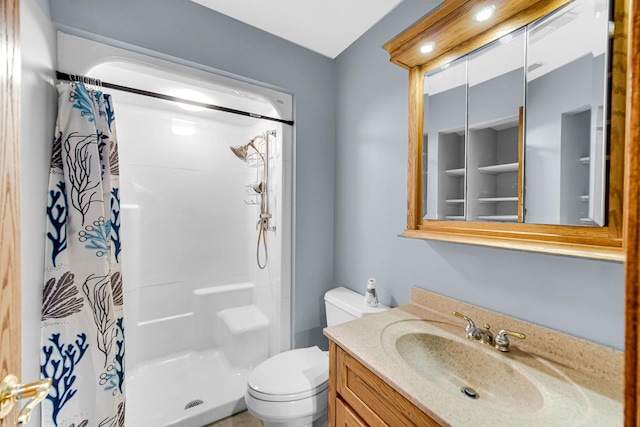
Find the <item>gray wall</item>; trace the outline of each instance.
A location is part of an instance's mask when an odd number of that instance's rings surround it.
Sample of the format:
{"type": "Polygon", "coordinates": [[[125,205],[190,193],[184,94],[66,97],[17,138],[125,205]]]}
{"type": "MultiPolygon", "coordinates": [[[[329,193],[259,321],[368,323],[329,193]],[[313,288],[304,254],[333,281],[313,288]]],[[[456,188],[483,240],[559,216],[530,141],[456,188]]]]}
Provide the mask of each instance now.
{"type": "Polygon", "coordinates": [[[397,236],[406,227],[407,179],[407,101],[408,72],[390,63],[388,55],[381,46],[426,13],[432,3],[422,0],[405,0],[400,6],[337,58],[337,126],[335,208],[335,282],[363,293],[368,277],[376,277],[382,303],[401,304],[409,302],[411,286],[415,286],[620,349],[623,345],[624,286],[622,264],[455,244],[405,239],[397,236]]]}
{"type": "MultiPolygon", "coordinates": [[[[51,17],[51,4],[50,0],[35,0],[35,2],[40,8],[44,14],[45,18],[46,16],[50,21],[51,17]]],[[[48,24],[50,27],[50,22],[48,24]]]]}
{"type": "Polygon", "coordinates": [[[295,241],[294,340],[297,347],[323,342],[322,330],[323,314],[321,310],[323,292],[333,286],[333,250],[335,123],[335,66],[332,60],[186,0],[54,0],[51,5],[53,20],[64,31],[95,39],[106,37],[114,44],[120,42],[190,61],[281,88],[294,94],[296,127],[295,134],[295,241]]]}

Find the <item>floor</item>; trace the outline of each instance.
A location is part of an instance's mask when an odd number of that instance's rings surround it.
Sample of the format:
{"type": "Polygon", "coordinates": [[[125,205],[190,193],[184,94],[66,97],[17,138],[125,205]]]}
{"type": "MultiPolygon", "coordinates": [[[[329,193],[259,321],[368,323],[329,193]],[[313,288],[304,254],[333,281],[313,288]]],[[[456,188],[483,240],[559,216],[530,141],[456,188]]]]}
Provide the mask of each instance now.
{"type": "Polygon", "coordinates": [[[248,411],[245,411],[240,413],[224,419],[205,426],[203,427],[260,427],[264,426],[264,422],[252,416],[248,411]]]}

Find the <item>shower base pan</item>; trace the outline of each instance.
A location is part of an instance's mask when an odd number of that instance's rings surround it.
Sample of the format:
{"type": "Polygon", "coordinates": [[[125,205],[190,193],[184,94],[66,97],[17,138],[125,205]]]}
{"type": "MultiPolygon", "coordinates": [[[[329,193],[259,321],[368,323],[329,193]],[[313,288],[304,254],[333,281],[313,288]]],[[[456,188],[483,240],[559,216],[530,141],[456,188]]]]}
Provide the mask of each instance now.
{"type": "Polygon", "coordinates": [[[177,353],[171,357],[139,364],[127,375],[126,388],[126,425],[140,427],[201,427],[247,409],[244,400],[249,369],[233,368],[219,350],[204,352],[177,353]]]}

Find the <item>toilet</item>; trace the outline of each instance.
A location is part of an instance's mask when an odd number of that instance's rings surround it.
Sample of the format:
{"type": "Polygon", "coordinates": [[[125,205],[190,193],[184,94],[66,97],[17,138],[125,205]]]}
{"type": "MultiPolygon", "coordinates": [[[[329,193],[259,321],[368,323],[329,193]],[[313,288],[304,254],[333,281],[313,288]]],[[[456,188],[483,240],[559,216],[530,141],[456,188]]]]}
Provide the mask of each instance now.
{"type": "MultiPolygon", "coordinates": [[[[265,421],[265,427],[319,427],[327,425],[327,418],[329,363],[328,353],[316,346],[307,348],[296,349],[283,352],[268,359],[253,369],[249,376],[245,398],[246,405],[251,414],[265,421]]],[[[327,325],[331,326],[388,309],[386,306],[370,307],[364,305],[363,295],[340,286],[325,293],[327,325]]]]}

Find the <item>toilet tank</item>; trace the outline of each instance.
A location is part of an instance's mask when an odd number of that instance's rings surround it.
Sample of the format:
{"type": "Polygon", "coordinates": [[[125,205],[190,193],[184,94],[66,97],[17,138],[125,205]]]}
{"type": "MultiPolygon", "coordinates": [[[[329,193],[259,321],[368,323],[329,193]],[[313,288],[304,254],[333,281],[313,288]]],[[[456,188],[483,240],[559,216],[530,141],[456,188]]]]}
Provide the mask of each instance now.
{"type": "Polygon", "coordinates": [[[355,292],[344,287],[340,287],[328,291],[325,295],[325,301],[327,322],[327,326],[331,326],[335,325],[389,309],[389,307],[380,304],[376,307],[369,307],[364,304],[364,295],[355,292]]]}

